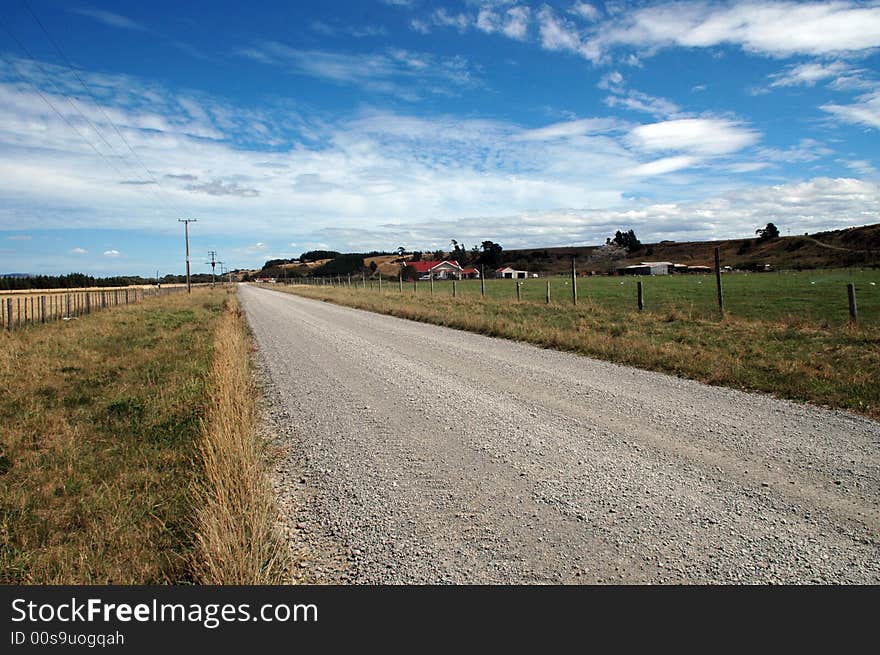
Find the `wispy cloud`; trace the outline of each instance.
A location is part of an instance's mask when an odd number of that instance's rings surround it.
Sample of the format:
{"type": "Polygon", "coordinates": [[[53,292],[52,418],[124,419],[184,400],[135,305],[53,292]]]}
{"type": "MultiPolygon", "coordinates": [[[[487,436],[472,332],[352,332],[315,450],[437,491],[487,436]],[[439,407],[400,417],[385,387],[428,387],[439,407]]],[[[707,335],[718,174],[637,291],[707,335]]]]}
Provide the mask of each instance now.
{"type": "Polygon", "coordinates": [[[853,104],[842,104],[830,103],[822,105],[821,109],[831,114],[841,121],[872,128],[880,129],[880,89],[871,93],[860,96],[853,104]]]}
{"type": "Polygon", "coordinates": [[[339,83],[356,85],[372,91],[391,94],[414,100],[420,92],[441,93],[446,94],[450,92],[449,84],[455,87],[471,87],[479,83],[469,68],[467,60],[461,57],[439,58],[434,55],[394,48],[375,54],[360,54],[296,49],[277,42],[265,42],[256,47],[239,50],[238,55],[263,63],[281,66],[292,73],[306,75],[339,83]]]}
{"type": "Polygon", "coordinates": [[[150,31],[147,27],[129,18],[119,14],[104,10],[89,8],[72,8],[69,11],[92,19],[107,26],[120,29],[140,31],[150,31]]]}
{"type": "MultiPolygon", "coordinates": [[[[77,255],[84,255],[88,254],[88,250],[85,249],[80,247],[77,247],[73,248],[68,251],[70,254],[77,255]]],[[[106,251],[109,252],[117,252],[115,251],[106,251]]],[[[107,254],[105,251],[105,255],[107,254]]]]}
{"type": "Polygon", "coordinates": [[[116,258],[114,257],[119,257],[121,253],[118,250],[112,249],[103,252],[103,255],[107,257],[116,258]]]}

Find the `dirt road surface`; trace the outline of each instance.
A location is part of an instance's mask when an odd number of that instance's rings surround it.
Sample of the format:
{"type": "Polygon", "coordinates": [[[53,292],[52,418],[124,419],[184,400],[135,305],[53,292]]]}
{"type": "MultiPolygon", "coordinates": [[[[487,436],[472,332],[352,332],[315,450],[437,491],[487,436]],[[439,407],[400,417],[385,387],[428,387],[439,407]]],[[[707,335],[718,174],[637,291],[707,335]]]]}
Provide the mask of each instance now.
{"type": "Polygon", "coordinates": [[[880,424],[865,418],[698,383],[526,345],[360,311],[244,285],[239,292],[258,345],[272,421],[289,454],[278,466],[278,485],[293,533],[310,544],[336,544],[337,559],[303,561],[313,581],[341,579],[357,583],[880,583],[880,424]]]}

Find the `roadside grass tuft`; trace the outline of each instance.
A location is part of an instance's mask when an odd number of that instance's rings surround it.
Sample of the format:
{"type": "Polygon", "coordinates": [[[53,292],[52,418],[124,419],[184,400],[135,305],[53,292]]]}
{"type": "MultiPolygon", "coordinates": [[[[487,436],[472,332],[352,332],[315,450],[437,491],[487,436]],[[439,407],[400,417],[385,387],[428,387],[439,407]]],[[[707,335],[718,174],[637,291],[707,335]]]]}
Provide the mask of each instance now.
{"type": "Polygon", "coordinates": [[[242,585],[275,584],[288,580],[290,564],[286,549],[278,535],[278,513],[272,488],[266,475],[266,446],[256,436],[256,392],[249,359],[252,344],[246,329],[246,323],[235,296],[229,296],[217,327],[215,354],[209,377],[211,392],[202,426],[199,456],[205,476],[196,485],[194,490],[197,540],[193,563],[197,581],[206,584],[237,584],[242,585]]]}

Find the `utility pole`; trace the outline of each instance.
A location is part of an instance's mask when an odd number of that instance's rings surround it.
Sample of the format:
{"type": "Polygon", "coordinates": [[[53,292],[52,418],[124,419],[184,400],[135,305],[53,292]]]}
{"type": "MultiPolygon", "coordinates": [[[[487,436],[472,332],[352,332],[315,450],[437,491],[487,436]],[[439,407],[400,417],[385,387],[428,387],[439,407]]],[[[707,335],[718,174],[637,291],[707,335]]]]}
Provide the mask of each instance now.
{"type": "Polygon", "coordinates": [[[215,285],[215,275],[216,255],[216,251],[208,251],[212,261],[205,263],[210,263],[212,267],[212,289],[215,285]]]}
{"type": "Polygon", "coordinates": [[[178,219],[178,222],[183,222],[185,225],[186,253],[186,272],[187,292],[191,294],[190,269],[190,256],[189,251],[188,228],[189,223],[193,222],[197,222],[197,219],[178,219]]]}

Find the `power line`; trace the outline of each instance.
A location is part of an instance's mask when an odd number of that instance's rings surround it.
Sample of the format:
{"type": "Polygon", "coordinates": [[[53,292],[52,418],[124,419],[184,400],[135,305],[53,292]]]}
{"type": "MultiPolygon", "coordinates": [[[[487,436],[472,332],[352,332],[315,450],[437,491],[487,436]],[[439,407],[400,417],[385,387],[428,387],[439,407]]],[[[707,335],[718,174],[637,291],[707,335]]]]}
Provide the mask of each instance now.
{"type": "Polygon", "coordinates": [[[53,46],[68,68],[80,84],[90,97],[94,105],[101,113],[120,139],[126,146],[140,166],[143,168],[150,180],[156,184],[159,189],[166,191],[153,173],[146,165],[122,133],[115,123],[106,112],[91,89],[81,77],[69,59],[65,54],[57,42],[51,35],[26,0],[22,0],[22,3],[48,40],[53,46]]]}
{"type": "MultiPolygon", "coordinates": [[[[58,87],[47,72],[31,53],[27,47],[19,40],[6,24],[0,21],[0,25],[25,54],[38,68],[59,95],[65,98],[68,102],[113,153],[117,157],[129,168],[129,175],[125,174],[81,132],[46,96],[39,88],[36,83],[25,74],[14,60],[12,64],[19,74],[35,91],[42,100],[88,145],[122,178],[129,177],[133,170],[130,165],[125,159],[118,155],[113,147],[106,139],[100,131],[72,100],[69,96],[58,87]]],[[[159,203],[164,211],[171,213],[182,213],[166,204],[155,192],[154,197],[159,203]]],[[[135,178],[140,177],[136,173],[135,178]]]]}

